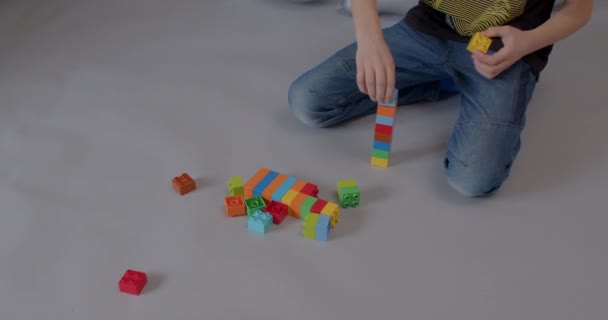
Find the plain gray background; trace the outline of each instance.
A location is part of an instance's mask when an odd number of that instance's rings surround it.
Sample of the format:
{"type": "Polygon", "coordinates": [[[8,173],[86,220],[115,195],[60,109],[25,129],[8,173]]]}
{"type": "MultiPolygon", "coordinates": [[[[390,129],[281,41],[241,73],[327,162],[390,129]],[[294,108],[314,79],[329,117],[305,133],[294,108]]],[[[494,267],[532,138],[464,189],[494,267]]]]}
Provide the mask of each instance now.
{"type": "MultiPolygon", "coordinates": [[[[509,180],[498,194],[488,199],[464,199],[448,188],[441,168],[446,141],[458,111],[458,99],[399,109],[391,169],[372,168],[369,164],[374,118],[369,116],[326,131],[305,128],[294,120],[287,108],[287,89],[295,77],[354,39],[351,17],[336,14],[336,3],[308,6],[283,4],[268,0],[128,0],[1,0],[0,15],[0,318],[8,320],[206,319],[297,320],[303,319],[536,320],[606,319],[608,296],[608,209],[608,172],[606,63],[608,4],[597,0],[593,20],[584,30],[557,46],[530,107],[523,148],[509,180]],[[327,242],[308,241],[299,236],[299,223],[291,218],[264,236],[248,233],[245,218],[226,218],[222,206],[229,175],[251,176],[262,165],[318,184],[322,197],[336,201],[335,186],[337,179],[356,178],[362,189],[362,206],[342,212],[342,219],[327,242]],[[128,267],[147,272],[151,281],[140,297],[118,293],[117,282],[128,267]],[[181,198],[171,189],[171,179],[185,170],[198,179],[199,190],[181,198]]],[[[400,17],[386,17],[383,21],[387,26],[400,17]]]]}

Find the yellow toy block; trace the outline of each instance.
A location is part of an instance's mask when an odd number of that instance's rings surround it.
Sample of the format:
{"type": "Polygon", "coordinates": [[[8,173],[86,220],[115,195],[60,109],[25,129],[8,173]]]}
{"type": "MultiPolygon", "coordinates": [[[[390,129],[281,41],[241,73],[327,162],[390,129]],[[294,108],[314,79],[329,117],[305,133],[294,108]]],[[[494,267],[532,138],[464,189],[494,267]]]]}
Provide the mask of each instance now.
{"type": "Polygon", "coordinates": [[[282,203],[287,205],[288,207],[288,214],[291,215],[292,215],[292,203],[293,201],[299,193],[299,192],[293,190],[293,189],[289,189],[286,194],[282,197],[281,202],[282,203]]]}
{"type": "Polygon", "coordinates": [[[334,228],[335,226],[339,221],[339,208],[337,204],[330,202],[328,202],[321,211],[320,214],[322,214],[330,216],[331,218],[330,224],[331,228],[334,228]]]}
{"type": "Polygon", "coordinates": [[[473,52],[476,50],[478,50],[484,53],[487,53],[492,42],[491,38],[487,37],[483,35],[479,32],[477,32],[472,38],[469,43],[467,47],[467,51],[473,52]]]}
{"type": "Polygon", "coordinates": [[[371,159],[371,165],[374,166],[379,167],[388,168],[388,164],[389,164],[387,159],[384,159],[373,157],[371,159]]]}

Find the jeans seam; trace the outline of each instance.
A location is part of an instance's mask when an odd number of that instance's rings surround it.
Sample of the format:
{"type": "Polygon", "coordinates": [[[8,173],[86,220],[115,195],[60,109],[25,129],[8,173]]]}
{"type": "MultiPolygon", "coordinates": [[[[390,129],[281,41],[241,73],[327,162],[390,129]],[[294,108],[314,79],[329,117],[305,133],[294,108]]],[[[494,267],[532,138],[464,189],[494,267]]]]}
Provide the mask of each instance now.
{"type": "Polygon", "coordinates": [[[488,121],[487,121],[466,120],[460,121],[459,124],[471,123],[476,124],[485,124],[497,127],[518,129],[522,129],[522,126],[517,125],[500,123],[488,121]]]}

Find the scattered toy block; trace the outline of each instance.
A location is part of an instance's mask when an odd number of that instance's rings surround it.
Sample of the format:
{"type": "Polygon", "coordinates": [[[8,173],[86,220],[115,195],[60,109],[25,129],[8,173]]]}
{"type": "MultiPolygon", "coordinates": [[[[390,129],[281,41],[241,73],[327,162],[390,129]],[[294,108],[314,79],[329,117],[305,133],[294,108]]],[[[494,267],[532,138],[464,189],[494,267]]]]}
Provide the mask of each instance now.
{"type": "Polygon", "coordinates": [[[317,185],[311,183],[307,183],[300,191],[301,192],[314,197],[317,197],[319,192],[317,185]]]}
{"type": "Polygon", "coordinates": [[[258,170],[245,184],[245,191],[244,198],[248,199],[253,197],[254,189],[259,183],[270,171],[268,168],[263,167],[258,170]]]}
{"type": "Polygon", "coordinates": [[[322,214],[320,215],[319,215],[315,229],[315,239],[318,240],[323,241],[327,241],[329,237],[330,229],[330,217],[326,215],[322,214]]]}
{"type": "Polygon", "coordinates": [[[492,41],[492,39],[488,37],[483,35],[479,32],[478,32],[474,34],[474,35],[471,39],[467,47],[467,51],[473,52],[476,50],[478,50],[484,53],[487,53],[491,45],[492,41]]]}
{"type": "Polygon", "coordinates": [[[261,210],[255,210],[248,218],[248,229],[255,232],[264,234],[269,231],[273,223],[273,219],[272,215],[261,210]]]}
{"type": "Polygon", "coordinates": [[[316,232],[319,215],[317,214],[308,214],[304,219],[302,223],[302,235],[307,239],[315,240],[316,236],[316,232]]]}
{"type": "Polygon", "coordinates": [[[320,214],[329,216],[331,219],[330,224],[331,228],[334,228],[337,223],[339,222],[340,218],[339,213],[339,209],[338,205],[334,203],[328,202],[321,211],[320,214]]]}
{"type": "Polygon", "coordinates": [[[337,188],[338,196],[340,200],[340,206],[344,208],[352,207],[356,207],[359,205],[360,197],[360,191],[359,187],[354,179],[347,179],[345,180],[339,180],[337,183],[337,188]]]}
{"type": "Polygon", "coordinates": [[[238,195],[239,196],[231,196],[225,197],[225,206],[226,214],[231,217],[247,215],[245,203],[242,196],[238,195]]]}
{"type": "Polygon", "coordinates": [[[288,214],[288,207],[286,204],[276,201],[272,200],[264,209],[263,211],[270,214],[273,218],[273,223],[276,224],[280,224],[283,220],[288,214]]]}
{"type": "Polygon", "coordinates": [[[283,174],[279,173],[264,190],[263,190],[261,194],[265,201],[271,201],[272,197],[275,192],[275,191],[290,177],[285,174],[283,174]]]}
{"type": "Polygon", "coordinates": [[[241,176],[232,176],[229,181],[228,183],[229,191],[229,195],[232,196],[244,196],[244,187],[243,180],[241,176]]]}
{"type": "Polygon", "coordinates": [[[310,196],[308,196],[301,206],[300,217],[302,220],[310,213],[312,208],[316,203],[318,199],[314,197],[310,196]]]}
{"type": "Polygon", "coordinates": [[[293,177],[288,177],[274,193],[272,194],[271,199],[276,201],[280,201],[283,197],[291,188],[295,183],[297,179],[293,177]]]}
{"type": "Polygon", "coordinates": [[[139,271],[128,269],[119,281],[118,286],[119,284],[119,290],[122,292],[134,295],[140,295],[140,294],[148,281],[146,273],[139,271]]]}
{"type": "Polygon", "coordinates": [[[288,215],[292,215],[293,206],[292,204],[295,199],[299,193],[300,192],[295,191],[291,189],[287,191],[287,192],[279,202],[280,202],[286,205],[288,209],[288,215]]]}
{"type": "Polygon", "coordinates": [[[270,171],[255,187],[254,189],[253,196],[262,196],[263,192],[279,175],[279,173],[275,171],[270,171]]]}
{"type": "Polygon", "coordinates": [[[195,190],[196,188],[196,183],[194,179],[188,174],[187,173],[183,173],[179,176],[177,176],[172,179],[172,184],[174,188],[180,195],[184,195],[195,190]]]}
{"type": "Polygon", "coordinates": [[[261,196],[254,196],[256,197],[246,199],[245,202],[247,215],[249,216],[254,212],[257,210],[262,210],[266,205],[265,201],[264,200],[261,196]]]}
{"type": "Polygon", "coordinates": [[[328,202],[328,201],[321,199],[317,199],[317,200],[313,206],[311,207],[310,211],[314,213],[321,213],[322,209],[325,207],[328,202]]]}

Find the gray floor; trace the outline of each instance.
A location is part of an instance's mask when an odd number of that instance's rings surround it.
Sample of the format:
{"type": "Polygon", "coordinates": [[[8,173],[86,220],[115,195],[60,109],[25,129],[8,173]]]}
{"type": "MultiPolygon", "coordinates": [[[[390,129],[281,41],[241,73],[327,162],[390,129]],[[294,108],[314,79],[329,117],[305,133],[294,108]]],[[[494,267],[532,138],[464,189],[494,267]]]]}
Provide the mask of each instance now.
{"type": "Polygon", "coordinates": [[[454,320],[540,320],[605,319],[608,298],[607,211],[608,146],[605,31],[608,26],[608,4],[597,0],[594,19],[583,32],[558,45],[532,103],[522,151],[510,180],[496,196],[485,200],[462,199],[446,185],[441,166],[446,140],[457,112],[456,100],[399,110],[392,166],[388,171],[368,166],[373,120],[370,116],[331,130],[311,130],[295,122],[286,106],[287,88],[293,78],[354,38],[350,17],[336,15],[334,3],[316,6],[281,5],[269,0],[175,1],[145,0],[1,0],[0,13],[0,318],[8,320],[205,319],[379,319],[454,320]],[[335,200],[335,182],[343,178],[357,178],[362,188],[362,207],[342,211],[343,219],[326,243],[305,240],[298,234],[299,224],[292,218],[263,237],[248,233],[245,219],[226,219],[221,205],[229,175],[249,176],[263,165],[319,184],[322,197],[335,200]],[[143,295],[136,297],[118,293],[117,282],[127,267],[146,271],[151,280],[143,295]],[[171,190],[170,179],[185,170],[198,178],[200,189],[182,198],[171,190]]]}

